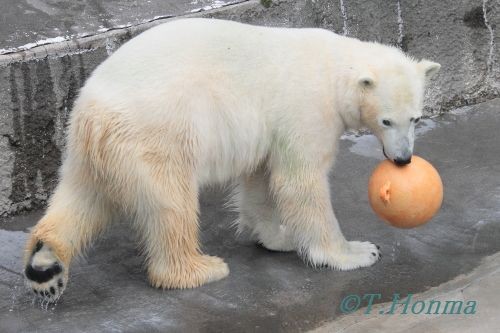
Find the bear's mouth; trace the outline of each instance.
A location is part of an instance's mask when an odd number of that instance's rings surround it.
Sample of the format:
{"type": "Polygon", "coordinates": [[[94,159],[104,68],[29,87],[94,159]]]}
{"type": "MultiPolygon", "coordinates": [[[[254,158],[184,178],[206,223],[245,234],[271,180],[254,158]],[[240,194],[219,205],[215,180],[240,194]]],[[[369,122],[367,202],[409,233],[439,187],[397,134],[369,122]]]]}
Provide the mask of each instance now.
{"type": "Polygon", "coordinates": [[[385,151],[385,147],[383,145],[383,154],[386,158],[390,160],[390,159],[387,155],[385,151]]]}

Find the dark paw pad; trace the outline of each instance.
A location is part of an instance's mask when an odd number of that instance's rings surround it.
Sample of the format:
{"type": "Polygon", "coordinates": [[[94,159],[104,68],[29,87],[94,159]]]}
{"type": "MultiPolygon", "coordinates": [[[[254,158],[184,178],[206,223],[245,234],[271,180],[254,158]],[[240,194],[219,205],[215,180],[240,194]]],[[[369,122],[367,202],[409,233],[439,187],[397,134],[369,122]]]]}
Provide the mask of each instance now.
{"type": "Polygon", "coordinates": [[[54,263],[54,264],[46,269],[42,270],[37,270],[30,264],[29,263],[25,270],[25,274],[28,279],[34,281],[38,283],[42,283],[46,282],[50,280],[56,275],[62,272],[62,269],[59,263],[54,263]]]}

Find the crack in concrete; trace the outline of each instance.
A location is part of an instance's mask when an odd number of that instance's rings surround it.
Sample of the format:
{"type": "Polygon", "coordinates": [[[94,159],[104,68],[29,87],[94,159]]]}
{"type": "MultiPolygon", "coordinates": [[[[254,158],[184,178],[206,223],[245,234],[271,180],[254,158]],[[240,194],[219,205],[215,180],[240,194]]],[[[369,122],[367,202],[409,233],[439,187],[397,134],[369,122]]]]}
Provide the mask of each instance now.
{"type": "Polygon", "coordinates": [[[21,273],[17,272],[6,267],[2,265],[0,265],[0,269],[2,269],[6,271],[7,272],[14,274],[18,276],[24,276],[21,273]]]}

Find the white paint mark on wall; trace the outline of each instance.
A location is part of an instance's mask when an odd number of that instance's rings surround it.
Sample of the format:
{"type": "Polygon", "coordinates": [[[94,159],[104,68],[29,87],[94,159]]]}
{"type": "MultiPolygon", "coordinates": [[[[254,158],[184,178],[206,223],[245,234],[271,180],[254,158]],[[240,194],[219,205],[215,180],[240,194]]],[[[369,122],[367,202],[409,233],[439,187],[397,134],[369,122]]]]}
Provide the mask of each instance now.
{"type": "MultiPolygon", "coordinates": [[[[65,136],[65,124],[67,120],[67,116],[69,112],[68,108],[65,106],[61,113],[56,111],[55,122],[55,129],[54,140],[56,144],[59,149],[64,151],[65,141],[66,143],[65,136]]],[[[60,108],[56,108],[57,111],[60,108]]]]}
{"type": "Polygon", "coordinates": [[[12,203],[10,197],[12,190],[12,177],[11,177],[14,166],[14,152],[11,151],[9,141],[5,135],[0,138],[0,216],[8,214],[10,210],[12,203]]]}
{"type": "Polygon", "coordinates": [[[492,69],[493,64],[494,48],[494,32],[492,27],[487,17],[487,4],[488,0],[483,0],[483,4],[482,5],[484,22],[489,32],[490,36],[489,54],[488,56],[487,65],[488,73],[490,73],[492,69]]]}
{"type": "Polygon", "coordinates": [[[106,38],[105,45],[106,51],[108,56],[109,56],[113,53],[117,46],[115,42],[114,38],[106,38]]]}
{"type": "Polygon", "coordinates": [[[340,0],[340,5],[341,13],[343,21],[343,35],[345,36],[349,34],[348,26],[347,21],[347,13],[346,8],[344,2],[344,0],[340,0]]]}
{"type": "Polygon", "coordinates": [[[37,170],[37,175],[35,181],[35,183],[36,191],[34,195],[36,199],[41,200],[46,200],[47,198],[47,193],[45,189],[44,188],[43,182],[42,175],[40,170],[37,170]]]}
{"type": "Polygon", "coordinates": [[[403,44],[404,34],[404,22],[402,16],[400,1],[401,0],[398,0],[397,3],[397,13],[398,33],[398,41],[397,41],[399,48],[402,48],[403,44]]]}

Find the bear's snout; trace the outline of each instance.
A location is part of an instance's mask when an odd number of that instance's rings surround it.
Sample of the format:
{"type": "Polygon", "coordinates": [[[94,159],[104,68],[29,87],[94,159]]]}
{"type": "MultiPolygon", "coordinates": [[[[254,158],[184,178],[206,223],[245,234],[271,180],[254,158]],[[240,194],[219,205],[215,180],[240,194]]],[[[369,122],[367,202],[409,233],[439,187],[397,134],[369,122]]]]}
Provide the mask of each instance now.
{"type": "Polygon", "coordinates": [[[394,159],[395,164],[399,166],[403,166],[408,164],[411,163],[411,156],[407,158],[398,158],[394,159]]]}

